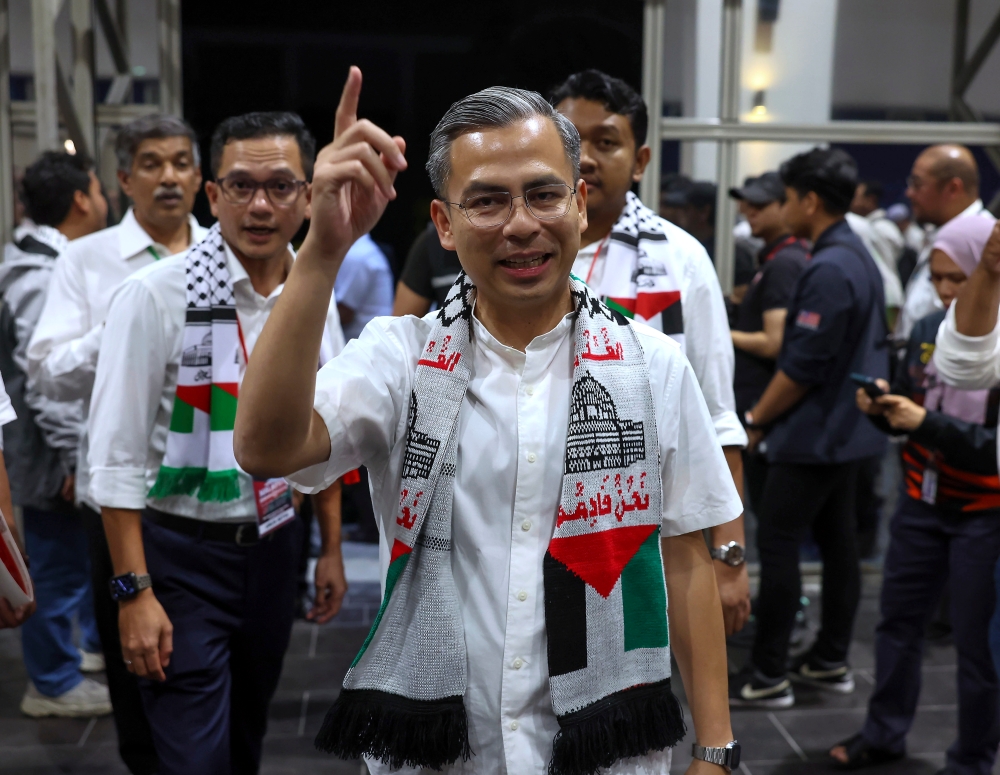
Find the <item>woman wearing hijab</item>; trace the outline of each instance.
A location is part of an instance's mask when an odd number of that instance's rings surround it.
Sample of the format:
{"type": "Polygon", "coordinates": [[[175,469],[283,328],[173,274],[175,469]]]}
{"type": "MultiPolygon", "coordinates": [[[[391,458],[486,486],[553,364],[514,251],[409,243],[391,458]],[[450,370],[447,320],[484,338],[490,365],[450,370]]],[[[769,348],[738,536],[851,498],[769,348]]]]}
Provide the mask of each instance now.
{"type": "MultiPolygon", "coordinates": [[[[920,693],[923,628],[947,580],[952,581],[951,616],[958,659],[959,737],[947,751],[947,766],[938,775],[990,775],[1000,740],[1000,687],[989,649],[988,632],[996,598],[992,574],[1000,551],[1000,482],[995,451],[1000,390],[961,390],[942,383],[932,360],[937,331],[949,306],[977,264],[995,222],[987,217],[968,217],[951,220],[936,236],[930,260],[932,280],[945,308],[918,321],[911,334],[905,356],[890,394],[874,400],[859,388],[856,403],[885,433],[908,436],[902,450],[904,476],[884,565],[879,624],[876,630],[876,684],[862,731],[834,746],[829,755],[840,769],[858,769],[903,758],[920,693]]],[[[890,386],[879,379],[884,391],[890,386]]]]}

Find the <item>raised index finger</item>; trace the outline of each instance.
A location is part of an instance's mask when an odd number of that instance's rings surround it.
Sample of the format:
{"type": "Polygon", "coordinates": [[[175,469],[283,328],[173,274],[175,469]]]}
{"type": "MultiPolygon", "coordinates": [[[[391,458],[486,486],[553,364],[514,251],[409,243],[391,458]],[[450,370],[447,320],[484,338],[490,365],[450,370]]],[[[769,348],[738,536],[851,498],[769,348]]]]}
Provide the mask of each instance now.
{"type": "Polygon", "coordinates": [[[338,137],[357,121],[357,112],[362,81],[362,74],[359,68],[351,65],[342,93],[335,117],[335,123],[334,138],[338,137]]]}

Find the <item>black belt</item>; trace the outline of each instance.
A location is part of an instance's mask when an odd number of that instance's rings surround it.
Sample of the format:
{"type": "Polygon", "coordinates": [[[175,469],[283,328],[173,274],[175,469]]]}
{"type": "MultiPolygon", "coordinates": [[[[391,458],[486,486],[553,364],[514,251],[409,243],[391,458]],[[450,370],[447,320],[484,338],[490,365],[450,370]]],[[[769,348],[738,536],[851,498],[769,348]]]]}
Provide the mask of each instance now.
{"type": "Polygon", "coordinates": [[[240,546],[252,546],[260,541],[256,522],[211,522],[171,514],[147,507],[142,517],[157,525],[182,534],[205,540],[236,544],[240,546]]]}

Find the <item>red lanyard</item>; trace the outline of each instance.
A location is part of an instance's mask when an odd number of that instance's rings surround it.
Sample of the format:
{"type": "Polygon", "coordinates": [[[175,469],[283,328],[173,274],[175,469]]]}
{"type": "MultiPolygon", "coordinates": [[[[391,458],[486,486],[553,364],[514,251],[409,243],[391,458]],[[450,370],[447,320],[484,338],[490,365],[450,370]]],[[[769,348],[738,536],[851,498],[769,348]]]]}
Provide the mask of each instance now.
{"type": "Polygon", "coordinates": [[[794,236],[788,236],[772,249],[764,258],[761,262],[762,265],[770,260],[781,250],[793,244],[800,242],[800,240],[794,236]]]}
{"type": "Polygon", "coordinates": [[[585,282],[588,286],[590,284],[590,280],[595,266],[601,252],[610,235],[610,231],[602,240],[599,244],[596,250],[586,277],[585,282]]]}

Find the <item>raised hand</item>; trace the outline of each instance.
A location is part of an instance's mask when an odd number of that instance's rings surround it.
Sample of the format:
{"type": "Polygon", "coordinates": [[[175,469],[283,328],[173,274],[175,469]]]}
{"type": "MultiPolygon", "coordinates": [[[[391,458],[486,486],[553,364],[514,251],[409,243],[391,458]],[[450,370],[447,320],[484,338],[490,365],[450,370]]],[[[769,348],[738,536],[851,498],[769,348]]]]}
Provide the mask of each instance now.
{"type": "Polygon", "coordinates": [[[397,174],[406,168],[405,143],[401,137],[392,137],[366,119],[358,119],[357,110],[363,76],[359,68],[351,66],[336,114],[334,141],[320,151],[315,162],[312,186],[310,230],[306,241],[312,251],[332,259],[339,259],[356,240],[371,230],[383,213],[388,202],[396,198],[394,183],[397,174]]]}

